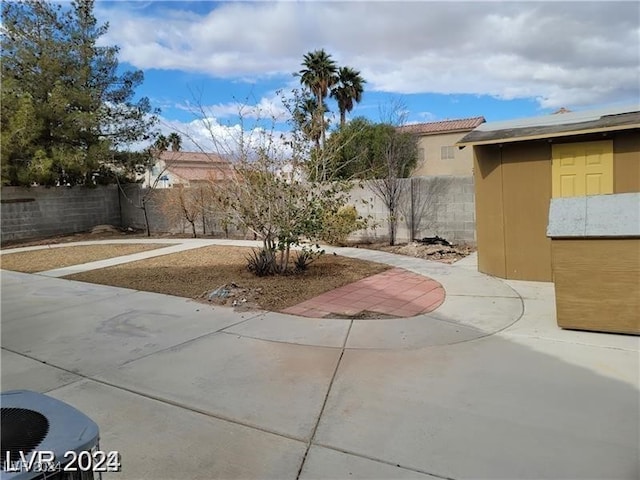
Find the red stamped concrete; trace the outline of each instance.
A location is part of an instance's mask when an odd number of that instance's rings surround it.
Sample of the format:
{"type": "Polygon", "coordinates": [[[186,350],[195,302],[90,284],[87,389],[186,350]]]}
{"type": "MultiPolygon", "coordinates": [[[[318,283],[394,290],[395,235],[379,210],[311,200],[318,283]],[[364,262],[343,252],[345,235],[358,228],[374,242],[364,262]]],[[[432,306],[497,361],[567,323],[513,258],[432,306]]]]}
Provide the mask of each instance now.
{"type": "Polygon", "coordinates": [[[408,271],[400,268],[394,268],[384,272],[333,290],[288,308],[281,312],[285,313],[314,318],[331,317],[331,315],[356,315],[364,311],[373,312],[398,317],[410,317],[433,311],[441,305],[445,298],[445,292],[441,284],[432,279],[408,271]]]}

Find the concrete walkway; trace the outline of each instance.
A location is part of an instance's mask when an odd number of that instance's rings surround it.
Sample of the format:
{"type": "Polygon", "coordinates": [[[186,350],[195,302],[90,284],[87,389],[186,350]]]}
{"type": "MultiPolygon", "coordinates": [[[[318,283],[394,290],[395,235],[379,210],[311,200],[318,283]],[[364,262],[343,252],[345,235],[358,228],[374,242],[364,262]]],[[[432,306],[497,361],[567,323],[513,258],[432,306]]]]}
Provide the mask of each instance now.
{"type": "MultiPolygon", "coordinates": [[[[639,478],[640,412],[639,337],[558,330],[555,323],[552,283],[506,282],[477,273],[471,257],[453,266],[363,249],[336,249],[340,254],[383,262],[435,280],[447,291],[444,303],[432,312],[414,317],[384,320],[315,319],[270,312],[241,313],[170,296],[58,279],[58,272],[33,275],[2,271],[2,390],[29,389],[43,392],[74,405],[100,425],[102,449],[122,452],[122,472],[104,478],[279,478],[639,478]]],[[[179,241],[185,248],[234,241],[179,241]]]]}

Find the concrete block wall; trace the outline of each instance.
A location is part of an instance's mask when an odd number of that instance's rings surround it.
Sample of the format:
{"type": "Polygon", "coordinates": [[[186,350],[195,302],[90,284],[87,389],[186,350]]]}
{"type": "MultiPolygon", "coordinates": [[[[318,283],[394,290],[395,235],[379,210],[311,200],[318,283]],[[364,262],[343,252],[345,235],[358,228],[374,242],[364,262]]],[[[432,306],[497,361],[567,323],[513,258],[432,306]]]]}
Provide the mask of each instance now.
{"type": "Polygon", "coordinates": [[[167,191],[162,189],[151,190],[144,188],[137,184],[123,186],[123,192],[120,193],[121,213],[121,224],[123,228],[130,228],[144,230],[146,227],[143,208],[140,208],[144,197],[146,197],[147,215],[148,216],[150,229],[152,233],[177,233],[169,223],[162,211],[163,194],[167,191]]]}
{"type": "MultiPolygon", "coordinates": [[[[115,186],[90,188],[76,187],[29,188],[15,187],[2,188],[2,242],[22,240],[87,231],[96,225],[106,224],[143,230],[145,226],[144,213],[140,206],[144,195],[147,199],[147,211],[152,233],[191,233],[191,226],[184,219],[168,218],[163,206],[171,192],[167,189],[147,190],[136,184],[123,186],[124,194],[115,186]]],[[[397,242],[405,242],[427,236],[439,235],[451,241],[475,244],[475,221],[473,177],[438,176],[402,179],[402,195],[399,204],[397,242]]],[[[350,202],[363,217],[369,217],[376,226],[353,234],[351,240],[385,241],[388,237],[387,230],[387,208],[369,184],[352,190],[350,202]]],[[[221,218],[208,213],[204,218],[206,234],[221,237],[247,237],[247,231],[231,226],[226,233],[221,218]]],[[[203,221],[199,217],[195,226],[200,237],[203,233],[203,221]]]]}
{"type": "MultiPolygon", "coordinates": [[[[151,233],[192,234],[191,225],[183,218],[168,218],[164,206],[171,194],[171,189],[146,189],[136,184],[124,186],[121,198],[122,226],[141,230],[145,229],[144,211],[140,208],[142,204],[142,198],[146,196],[147,212],[151,233]]],[[[204,230],[202,216],[198,216],[195,223],[197,235],[202,236],[203,232],[208,236],[214,236],[223,238],[227,236],[231,238],[244,237],[246,232],[234,226],[229,226],[225,232],[223,223],[220,217],[207,212],[204,217],[204,230]]]]}
{"type": "MultiPolygon", "coordinates": [[[[441,236],[452,242],[475,244],[475,212],[473,176],[433,176],[431,177],[417,177],[401,180],[401,194],[399,205],[396,241],[400,243],[435,235],[441,236]]],[[[388,236],[387,208],[370,184],[365,183],[362,187],[356,188],[352,191],[350,203],[354,204],[363,217],[370,217],[377,227],[355,232],[349,239],[354,240],[386,241],[388,236]]]]}
{"type": "Polygon", "coordinates": [[[76,187],[30,187],[3,187],[1,193],[1,242],[7,242],[89,231],[94,226],[102,224],[120,225],[120,207],[117,186],[99,186],[94,188],[76,187]]]}

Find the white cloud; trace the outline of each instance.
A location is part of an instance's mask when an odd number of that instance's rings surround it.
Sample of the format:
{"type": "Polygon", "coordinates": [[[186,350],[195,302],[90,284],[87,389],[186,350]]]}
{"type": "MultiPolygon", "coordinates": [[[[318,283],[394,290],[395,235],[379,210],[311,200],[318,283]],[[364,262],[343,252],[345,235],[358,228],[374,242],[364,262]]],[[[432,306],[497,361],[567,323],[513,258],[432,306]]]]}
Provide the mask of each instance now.
{"type": "Polygon", "coordinates": [[[242,125],[238,123],[228,124],[221,123],[214,117],[200,117],[188,122],[170,120],[160,117],[160,131],[165,135],[175,132],[182,136],[182,151],[188,151],[214,153],[226,156],[232,159],[238,158],[242,143],[245,153],[254,154],[259,147],[268,147],[273,155],[280,157],[288,155],[290,151],[286,144],[286,140],[289,136],[288,132],[272,129],[266,129],[258,125],[242,125]]]}
{"type": "MultiPolygon", "coordinates": [[[[285,78],[299,69],[302,53],[323,47],[341,63],[360,69],[372,90],[399,93],[487,94],[501,98],[536,97],[543,107],[571,106],[637,99],[640,85],[640,31],[637,2],[405,2],[324,2],[218,3],[209,14],[200,15],[166,7],[144,17],[141,10],[126,10],[118,4],[98,4],[100,17],[110,20],[111,28],[105,41],[121,45],[120,59],[141,68],[177,69],[246,81],[278,75],[285,78]]],[[[231,105],[220,105],[217,112],[224,115],[231,105]]]]}
{"type": "Polygon", "coordinates": [[[262,120],[278,122],[286,121],[290,117],[289,113],[283,103],[283,98],[276,91],[270,95],[263,97],[258,100],[251,98],[247,98],[241,101],[236,101],[211,105],[197,105],[191,102],[176,105],[176,108],[190,112],[199,117],[207,117],[220,119],[241,117],[245,119],[262,120]]]}

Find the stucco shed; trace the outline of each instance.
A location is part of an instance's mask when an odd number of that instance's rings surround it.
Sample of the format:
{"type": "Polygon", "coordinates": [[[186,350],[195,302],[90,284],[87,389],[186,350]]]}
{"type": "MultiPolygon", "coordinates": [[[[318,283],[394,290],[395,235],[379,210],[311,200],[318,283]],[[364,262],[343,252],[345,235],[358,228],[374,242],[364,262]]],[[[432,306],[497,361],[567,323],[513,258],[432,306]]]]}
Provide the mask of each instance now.
{"type": "Polygon", "coordinates": [[[634,192],[640,192],[640,106],[634,105],[579,112],[574,112],[502,122],[483,123],[456,143],[459,148],[473,148],[478,262],[480,271],[503,278],[540,281],[553,280],[552,269],[551,241],[546,234],[551,198],[634,192]]]}

